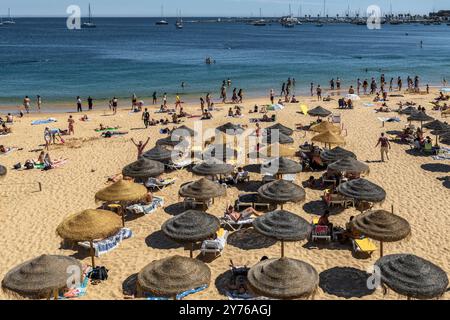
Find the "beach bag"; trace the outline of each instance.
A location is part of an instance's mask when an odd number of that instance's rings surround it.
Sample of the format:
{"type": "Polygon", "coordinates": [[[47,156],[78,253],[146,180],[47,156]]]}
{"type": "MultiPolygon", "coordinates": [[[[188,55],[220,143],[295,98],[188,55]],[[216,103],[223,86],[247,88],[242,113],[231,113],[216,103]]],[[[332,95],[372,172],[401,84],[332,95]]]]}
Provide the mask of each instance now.
{"type": "Polygon", "coordinates": [[[110,271],[103,266],[100,267],[96,267],[90,272],[89,272],[87,276],[92,280],[99,280],[104,281],[102,280],[107,280],[108,276],[108,271],[110,271]]]}

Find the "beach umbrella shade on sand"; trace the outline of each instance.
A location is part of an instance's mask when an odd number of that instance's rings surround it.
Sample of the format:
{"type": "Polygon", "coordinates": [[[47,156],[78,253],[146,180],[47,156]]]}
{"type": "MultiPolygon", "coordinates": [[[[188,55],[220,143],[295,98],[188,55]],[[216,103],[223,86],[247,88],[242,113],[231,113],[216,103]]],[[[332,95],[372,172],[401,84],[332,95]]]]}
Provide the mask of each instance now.
{"type": "Polygon", "coordinates": [[[268,259],[261,261],[251,268],[248,273],[248,281],[252,290],[256,293],[266,297],[278,299],[294,299],[310,297],[316,292],[319,282],[319,276],[314,267],[307,263],[300,260],[287,258],[284,257],[279,259],[268,259]]]}
{"type": "Polygon", "coordinates": [[[341,129],[338,127],[327,121],[323,121],[319,123],[312,126],[311,126],[309,130],[314,132],[321,133],[329,131],[334,133],[339,134],[341,133],[341,129]]]}
{"type": "Polygon", "coordinates": [[[320,155],[320,158],[324,161],[328,163],[332,163],[339,160],[350,157],[357,159],[356,155],[352,152],[338,146],[332,149],[327,149],[322,151],[320,155]]]}
{"type": "Polygon", "coordinates": [[[336,161],[328,165],[328,169],[334,171],[341,172],[362,173],[368,173],[370,170],[368,165],[351,157],[347,157],[336,161]]]}
{"type": "Polygon", "coordinates": [[[150,177],[156,177],[162,174],[165,168],[163,163],[142,157],[138,160],[124,167],[122,171],[122,175],[125,176],[141,180],[141,181],[149,178],[150,177]]]}
{"type": "Polygon", "coordinates": [[[229,122],[225,124],[217,127],[216,130],[226,134],[235,136],[236,135],[241,135],[245,130],[242,126],[229,122]]]}
{"type": "Polygon", "coordinates": [[[332,112],[320,106],[318,106],[308,111],[308,114],[311,116],[316,116],[320,118],[321,117],[326,117],[332,114],[332,112]]]}
{"type": "Polygon", "coordinates": [[[257,232],[265,236],[281,241],[281,257],[284,257],[284,241],[300,241],[306,239],[309,235],[311,231],[311,224],[304,219],[290,212],[283,210],[276,210],[265,214],[256,218],[253,223],[253,226],[257,232]]]}
{"type": "Polygon", "coordinates": [[[320,142],[325,144],[326,147],[328,143],[330,149],[331,149],[331,145],[344,145],[345,143],[345,139],[341,136],[337,134],[330,131],[326,131],[317,135],[312,138],[312,141],[316,142],[320,142]]]}
{"type": "Polygon", "coordinates": [[[290,144],[294,143],[294,139],[291,137],[284,134],[280,131],[276,132],[272,130],[268,131],[263,132],[263,141],[268,144],[272,144],[276,143],[281,144],[290,144]]]}
{"type": "Polygon", "coordinates": [[[177,155],[173,151],[168,149],[164,146],[160,145],[156,145],[155,147],[145,152],[142,156],[143,157],[152,160],[157,161],[166,162],[172,159],[172,156],[176,156],[177,155]]]}
{"type": "Polygon", "coordinates": [[[237,158],[238,154],[237,150],[233,149],[229,147],[225,144],[213,144],[215,145],[211,145],[204,151],[203,155],[203,159],[208,161],[209,160],[219,160],[225,162],[229,161],[237,158]]]}
{"type": "Polygon", "coordinates": [[[413,113],[418,112],[417,108],[413,106],[410,106],[405,108],[401,110],[399,110],[400,115],[401,114],[410,115],[413,113]]]}
{"type": "Polygon", "coordinates": [[[210,285],[211,277],[211,272],[208,266],[203,262],[199,260],[176,255],[153,261],[142,269],[137,276],[137,287],[138,295],[149,294],[159,297],[171,297],[175,298],[179,294],[194,289],[210,285]]]}
{"type": "Polygon", "coordinates": [[[269,131],[274,130],[278,130],[285,135],[290,136],[293,134],[294,130],[290,128],[279,123],[275,123],[277,124],[267,127],[265,130],[269,131]]]}
{"type": "Polygon", "coordinates": [[[79,261],[71,257],[56,255],[42,255],[38,257],[27,261],[15,267],[6,274],[2,282],[2,289],[8,292],[27,298],[33,298],[38,299],[45,298],[50,299],[51,295],[57,300],[60,291],[67,288],[69,275],[68,270],[78,269],[80,276],[82,267],[79,261]]]}
{"type": "Polygon", "coordinates": [[[6,167],[5,167],[2,165],[0,165],[0,177],[2,177],[6,175],[7,173],[7,171],[6,167]]]}
{"type": "Polygon", "coordinates": [[[202,201],[204,202],[205,206],[207,201],[214,198],[226,195],[226,190],[223,186],[218,183],[205,178],[202,178],[198,180],[193,182],[188,182],[182,185],[179,190],[179,196],[187,198],[191,198],[202,201]]]}
{"type": "Polygon", "coordinates": [[[81,242],[88,241],[90,244],[90,253],[93,269],[95,266],[95,253],[93,243],[96,240],[103,240],[116,234],[122,229],[122,220],[117,214],[111,211],[89,209],[72,215],[63,220],[63,222],[57,227],[56,232],[62,239],[74,242],[81,242]]]}
{"type": "Polygon", "coordinates": [[[192,168],[192,170],[195,174],[205,176],[226,175],[232,173],[234,169],[234,166],[220,162],[212,161],[205,161],[201,163],[196,165],[192,168]]]}
{"type": "Polygon", "coordinates": [[[382,257],[375,262],[375,266],[379,268],[379,275],[381,278],[381,283],[397,293],[407,297],[409,299],[413,298],[418,299],[431,299],[440,297],[446,292],[449,284],[448,277],[443,269],[429,261],[412,254],[393,254],[382,257]]]}
{"type": "Polygon", "coordinates": [[[412,121],[420,122],[422,128],[423,121],[424,122],[428,122],[433,120],[435,119],[423,112],[414,112],[406,119],[411,122],[412,121]]]}
{"type": "MultiPolygon", "coordinates": [[[[123,203],[140,201],[146,197],[148,193],[147,189],[144,185],[138,184],[128,180],[119,180],[113,184],[99,191],[95,195],[95,199],[99,201],[110,202],[118,202],[123,203]]],[[[122,216],[122,223],[124,227],[125,221],[123,206],[121,204],[119,208],[122,216]]]]}
{"type": "Polygon", "coordinates": [[[364,212],[355,217],[350,223],[352,228],[369,238],[380,241],[380,256],[383,256],[383,242],[394,242],[399,241],[407,237],[411,232],[410,224],[403,218],[390,212],[383,210],[376,210],[364,212]]]}
{"type": "Polygon", "coordinates": [[[347,182],[341,183],[337,188],[338,193],[350,198],[363,202],[377,203],[384,201],[386,197],[386,193],[384,189],[377,185],[365,179],[357,179],[351,180],[347,182]]]}
{"type": "Polygon", "coordinates": [[[305,190],[301,187],[291,182],[283,180],[275,180],[275,181],[262,185],[258,190],[258,194],[263,198],[274,204],[281,204],[281,209],[283,209],[283,204],[289,202],[293,202],[297,203],[305,200],[306,195],[305,190]]]}
{"type": "Polygon", "coordinates": [[[262,164],[261,169],[261,173],[266,173],[272,175],[280,176],[284,174],[294,174],[302,172],[302,165],[295,161],[288,159],[284,157],[280,157],[272,160],[266,163],[262,164]]]}
{"type": "Polygon", "coordinates": [[[162,225],[161,229],[166,236],[177,242],[191,244],[190,251],[190,257],[193,258],[193,244],[196,242],[205,240],[213,236],[220,227],[220,222],[218,218],[203,211],[189,210],[168,220],[162,225]]]}

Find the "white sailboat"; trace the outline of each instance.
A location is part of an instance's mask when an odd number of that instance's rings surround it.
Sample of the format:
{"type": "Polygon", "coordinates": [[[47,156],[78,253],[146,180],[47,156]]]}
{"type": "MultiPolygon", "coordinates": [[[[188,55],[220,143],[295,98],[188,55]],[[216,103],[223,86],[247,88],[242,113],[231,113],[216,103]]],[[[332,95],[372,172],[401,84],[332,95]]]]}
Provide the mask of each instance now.
{"type": "Polygon", "coordinates": [[[82,28],[96,28],[96,26],[92,21],[91,9],[91,5],[89,3],[89,13],[88,22],[84,22],[82,25],[82,28]]]}
{"type": "Polygon", "coordinates": [[[183,29],[184,25],[183,27],[183,19],[181,17],[181,10],[180,10],[178,19],[177,20],[175,24],[176,28],[179,29],[183,29]]]}
{"type": "Polygon", "coordinates": [[[161,6],[161,20],[157,21],[156,24],[157,25],[166,25],[170,24],[164,19],[164,13],[163,15],[164,8],[165,7],[161,6]]]}
{"type": "Polygon", "coordinates": [[[8,19],[1,22],[3,22],[3,25],[14,25],[16,22],[12,19],[11,15],[11,11],[9,7],[8,10],[8,19]]]}
{"type": "Polygon", "coordinates": [[[255,21],[253,24],[255,26],[266,26],[266,22],[262,17],[262,11],[260,7],[260,19],[255,21]]]}

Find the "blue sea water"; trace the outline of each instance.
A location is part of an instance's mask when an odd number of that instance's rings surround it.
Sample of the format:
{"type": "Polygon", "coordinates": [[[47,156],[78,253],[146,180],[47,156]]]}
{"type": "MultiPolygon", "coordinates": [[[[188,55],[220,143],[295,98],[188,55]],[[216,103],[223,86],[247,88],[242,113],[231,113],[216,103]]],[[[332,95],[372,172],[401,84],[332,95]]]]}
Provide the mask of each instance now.
{"type": "Polygon", "coordinates": [[[368,78],[385,73],[386,78],[419,74],[423,83],[439,84],[444,77],[450,80],[450,27],[446,25],[383,25],[382,30],[369,30],[364,26],[337,24],[326,25],[320,28],[313,25],[301,25],[291,29],[284,28],[277,24],[259,27],[238,23],[185,23],[184,29],[176,30],[173,18],[168,26],[155,26],[155,19],[135,18],[96,18],[97,29],[68,30],[64,18],[22,18],[13,26],[0,26],[0,104],[18,104],[26,94],[33,97],[39,94],[47,101],[73,100],[76,95],[85,97],[90,95],[98,99],[109,98],[113,96],[128,97],[134,92],[139,96],[151,96],[153,91],[175,93],[179,92],[189,96],[196,97],[210,91],[217,96],[222,80],[229,78],[233,81],[232,87],[244,88],[247,96],[267,94],[272,87],[279,91],[282,82],[289,77],[295,77],[297,94],[308,92],[310,82],[319,83],[326,88],[331,78],[341,77],[345,87],[354,83],[356,78],[368,78]],[[208,55],[217,61],[215,65],[206,65],[204,61],[208,55]],[[180,83],[185,81],[186,87],[182,89],[180,83]]]}

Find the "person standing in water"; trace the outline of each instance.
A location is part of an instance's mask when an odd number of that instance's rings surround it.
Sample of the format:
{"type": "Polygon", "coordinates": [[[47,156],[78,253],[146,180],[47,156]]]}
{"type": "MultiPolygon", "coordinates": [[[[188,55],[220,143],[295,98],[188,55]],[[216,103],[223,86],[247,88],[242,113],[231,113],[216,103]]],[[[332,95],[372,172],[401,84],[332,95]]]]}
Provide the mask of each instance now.
{"type": "Polygon", "coordinates": [[[314,95],[314,84],[315,83],[311,82],[310,87],[310,92],[312,98],[314,95]]]}
{"type": "Polygon", "coordinates": [[[133,138],[130,139],[137,148],[137,153],[138,151],[137,157],[138,161],[141,156],[142,156],[143,152],[147,145],[150,139],[150,136],[144,144],[143,141],[139,141],[137,144],[133,138]]]}
{"type": "Polygon", "coordinates": [[[152,103],[153,105],[157,104],[157,93],[158,92],[154,91],[152,97],[153,101],[152,99],[152,103]]]}
{"type": "Polygon", "coordinates": [[[88,102],[88,109],[91,110],[93,109],[93,100],[91,96],[89,96],[87,100],[88,102]]]}
{"type": "Polygon", "coordinates": [[[237,95],[238,97],[238,103],[242,103],[243,101],[243,90],[241,89],[240,88],[237,95]]]}
{"type": "Polygon", "coordinates": [[[114,96],[112,100],[112,106],[113,114],[115,115],[117,112],[118,103],[118,99],[114,96]]]}
{"type": "Polygon", "coordinates": [[[284,81],[282,84],[280,96],[284,96],[286,93],[286,89],[285,91],[286,87],[286,83],[284,81]]]}
{"type": "Polygon", "coordinates": [[[30,103],[31,101],[29,97],[27,96],[26,96],[23,101],[23,104],[25,109],[28,114],[30,110],[30,103]]]}
{"type": "Polygon", "coordinates": [[[77,112],[82,112],[82,101],[80,97],[81,96],[77,96],[77,103],[76,101],[77,105],[77,112]]]}
{"type": "Polygon", "coordinates": [[[42,99],[40,95],[37,95],[37,100],[36,98],[38,112],[39,111],[41,110],[42,100],[42,99]]]}
{"type": "Polygon", "coordinates": [[[163,98],[163,105],[165,109],[167,106],[167,93],[164,93],[163,98]]]}

